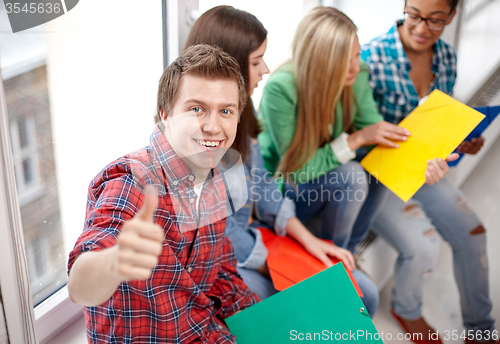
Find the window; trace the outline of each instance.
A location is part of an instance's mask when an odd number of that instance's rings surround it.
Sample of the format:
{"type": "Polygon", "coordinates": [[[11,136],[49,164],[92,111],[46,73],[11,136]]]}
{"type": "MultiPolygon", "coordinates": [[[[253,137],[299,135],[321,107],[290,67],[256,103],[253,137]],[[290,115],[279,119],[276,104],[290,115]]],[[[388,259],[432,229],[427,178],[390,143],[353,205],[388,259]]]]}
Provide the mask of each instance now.
{"type": "MultiPolygon", "coordinates": [[[[4,86],[10,131],[10,139],[18,198],[21,213],[33,302],[36,305],[41,302],[62,284],[66,282],[64,247],[64,239],[61,226],[59,198],[50,112],[49,92],[47,78],[46,65],[33,69],[28,68],[18,69],[18,75],[12,73],[9,78],[4,78],[4,86]]],[[[11,62],[18,56],[17,66],[22,66],[23,57],[22,50],[15,50],[10,57],[11,62]]]]}
{"type": "MultiPolygon", "coordinates": [[[[14,239],[15,233],[0,230],[0,258],[7,267],[0,267],[4,295],[18,295],[12,300],[4,300],[7,319],[21,319],[28,304],[21,281],[29,281],[31,300],[38,326],[38,340],[43,344],[50,340],[52,333],[49,327],[71,321],[73,314],[82,315],[82,307],[70,303],[65,287],[68,254],[83,229],[87,191],[90,181],[106,164],[123,155],[146,146],[154,125],[157,85],[163,69],[162,30],[162,2],[153,2],[136,6],[123,6],[120,0],[113,0],[102,3],[81,2],[70,12],[46,24],[12,35],[4,4],[0,2],[0,66],[3,86],[0,90],[0,104],[6,108],[5,114],[0,107],[0,115],[3,140],[0,152],[5,153],[5,162],[12,171],[12,184],[0,174],[0,228],[15,228],[18,215],[25,248],[19,251],[14,239]],[[15,259],[28,268],[25,276],[14,264],[15,259]],[[10,261],[3,260],[8,253],[10,261]],[[8,145],[9,153],[2,149],[8,145]]],[[[12,343],[27,343],[28,324],[14,329],[10,338],[12,343]]]]}

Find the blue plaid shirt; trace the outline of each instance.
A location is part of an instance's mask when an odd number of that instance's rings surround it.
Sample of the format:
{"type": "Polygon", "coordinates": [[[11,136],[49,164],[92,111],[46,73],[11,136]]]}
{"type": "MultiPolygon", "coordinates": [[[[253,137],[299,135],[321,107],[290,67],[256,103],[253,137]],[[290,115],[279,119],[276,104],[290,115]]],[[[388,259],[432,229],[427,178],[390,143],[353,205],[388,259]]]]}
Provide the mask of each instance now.
{"type": "MultiPolygon", "coordinates": [[[[397,124],[409,114],[419,104],[419,97],[409,76],[411,67],[410,62],[404,51],[397,27],[404,22],[398,21],[387,33],[374,39],[362,47],[361,58],[367,63],[370,73],[369,81],[379,111],[384,117],[386,121],[397,124]]],[[[454,49],[443,41],[439,39],[433,46],[433,55],[431,69],[435,77],[430,85],[429,93],[436,89],[451,95],[456,78],[456,55],[454,49]]]]}

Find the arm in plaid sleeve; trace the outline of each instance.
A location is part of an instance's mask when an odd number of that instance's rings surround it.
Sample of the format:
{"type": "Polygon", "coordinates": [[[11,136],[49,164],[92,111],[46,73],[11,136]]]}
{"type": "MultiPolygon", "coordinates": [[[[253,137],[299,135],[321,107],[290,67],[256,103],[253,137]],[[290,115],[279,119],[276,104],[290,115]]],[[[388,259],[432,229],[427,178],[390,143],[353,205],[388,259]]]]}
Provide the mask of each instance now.
{"type": "Polygon", "coordinates": [[[152,216],[156,209],[158,199],[156,193],[149,188],[146,195],[134,188],[127,188],[128,193],[123,193],[123,179],[109,181],[97,201],[95,207],[89,206],[92,211],[88,212],[87,223],[92,223],[93,227],[85,231],[72,253],[69,266],[71,270],[68,282],[68,290],[73,301],[88,306],[95,306],[103,303],[112,296],[122,281],[147,279],[156,265],[162,249],[163,231],[160,227],[154,224],[152,216]],[[118,210],[124,204],[123,211],[118,210]],[[116,233],[120,227],[119,232],[115,240],[116,233]],[[89,249],[95,252],[84,252],[89,249]],[[82,237],[87,239],[82,243],[82,237]],[[115,190],[122,190],[116,194],[115,190]],[[105,228],[99,230],[100,225],[105,228]]]}

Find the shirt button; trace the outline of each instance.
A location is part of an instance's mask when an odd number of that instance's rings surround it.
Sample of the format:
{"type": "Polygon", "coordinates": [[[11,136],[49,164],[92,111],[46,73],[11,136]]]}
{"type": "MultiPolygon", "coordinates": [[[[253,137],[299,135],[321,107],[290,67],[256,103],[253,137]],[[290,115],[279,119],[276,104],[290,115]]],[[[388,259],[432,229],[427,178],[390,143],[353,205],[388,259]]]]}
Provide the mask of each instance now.
{"type": "Polygon", "coordinates": [[[175,185],[175,186],[179,184],[179,183],[176,179],[174,182],[173,180],[173,185],[175,185]]]}
{"type": "Polygon", "coordinates": [[[192,204],[196,201],[194,200],[196,199],[192,198],[188,201],[192,204]]]}
{"type": "Polygon", "coordinates": [[[187,178],[191,181],[194,181],[195,177],[192,175],[191,175],[187,178]]]}
{"type": "Polygon", "coordinates": [[[218,327],[221,331],[223,328],[223,326],[219,325],[218,324],[218,327]]]}
{"type": "Polygon", "coordinates": [[[188,267],[187,270],[188,273],[192,273],[190,272],[194,269],[192,267],[188,267]]]}

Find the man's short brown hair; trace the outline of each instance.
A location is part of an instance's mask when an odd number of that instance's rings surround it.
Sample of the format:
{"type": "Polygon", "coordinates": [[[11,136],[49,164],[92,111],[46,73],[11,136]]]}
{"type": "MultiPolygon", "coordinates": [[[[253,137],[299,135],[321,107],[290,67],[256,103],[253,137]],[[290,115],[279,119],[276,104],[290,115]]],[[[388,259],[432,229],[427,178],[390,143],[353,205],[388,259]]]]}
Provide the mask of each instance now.
{"type": "Polygon", "coordinates": [[[178,95],[180,81],[183,75],[186,74],[214,79],[229,79],[237,82],[239,90],[239,96],[238,111],[241,115],[247,100],[247,93],[239,65],[235,59],[220,49],[216,47],[205,44],[198,44],[188,48],[174,61],[165,69],[159,82],[157,101],[157,118],[161,120],[161,112],[168,114],[172,111],[173,107],[178,95]]]}

